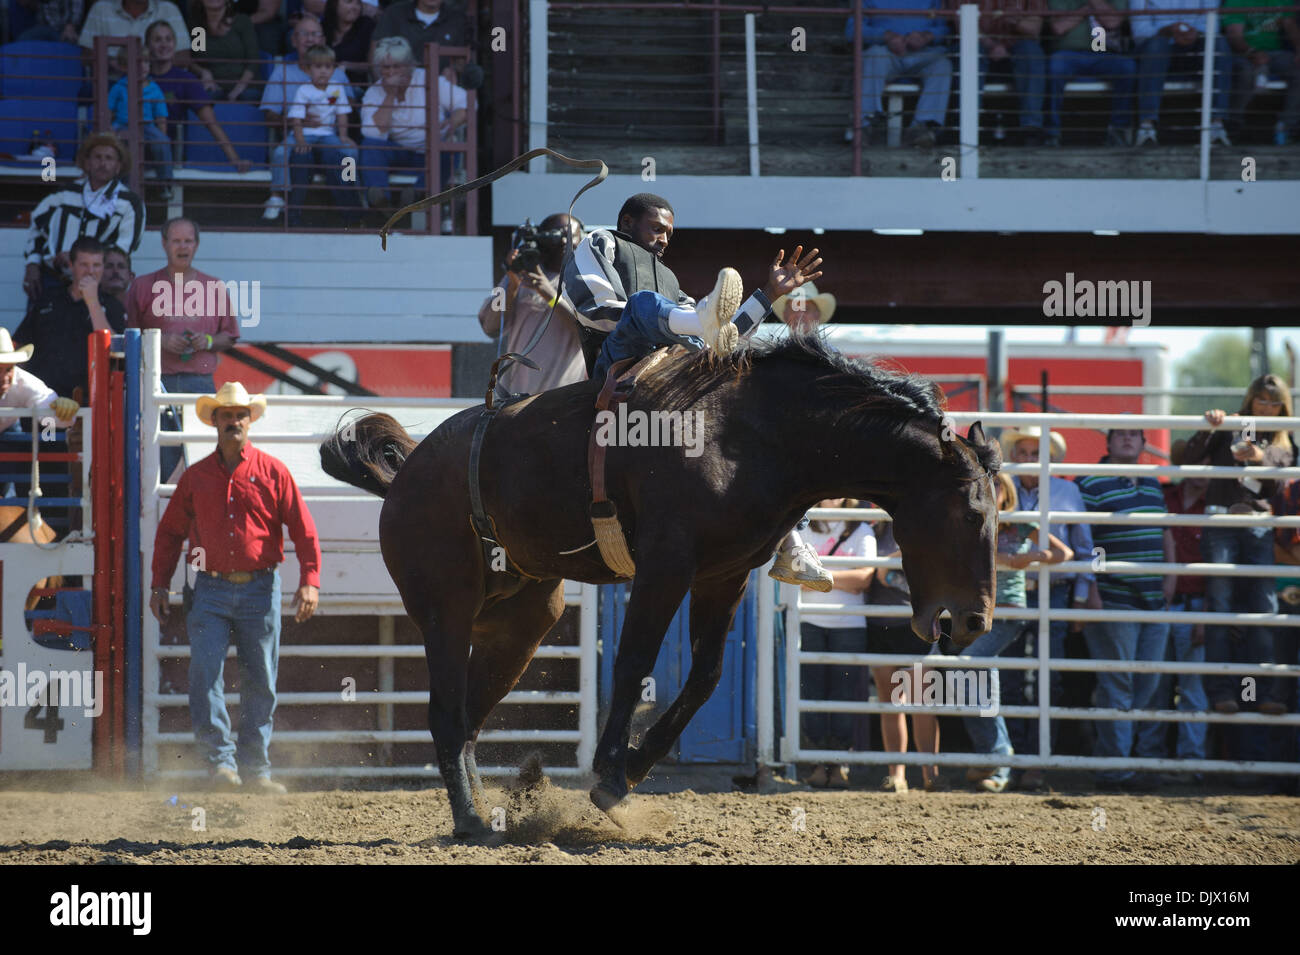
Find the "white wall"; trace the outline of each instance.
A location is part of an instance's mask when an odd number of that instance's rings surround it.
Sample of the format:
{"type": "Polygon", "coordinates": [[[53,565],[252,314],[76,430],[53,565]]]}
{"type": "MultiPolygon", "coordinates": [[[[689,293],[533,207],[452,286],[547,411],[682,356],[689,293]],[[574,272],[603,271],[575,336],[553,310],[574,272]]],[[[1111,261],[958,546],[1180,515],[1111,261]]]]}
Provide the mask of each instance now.
{"type": "MultiPolygon", "coordinates": [[[[475,315],[495,280],[490,237],[390,236],[387,251],[382,250],[377,233],[352,235],[257,232],[204,232],[195,267],[222,280],[260,281],[261,322],[242,331],[248,341],[287,342],[485,342],[475,315]]],[[[12,331],[22,319],[27,302],[21,288],[25,229],[0,229],[0,323],[12,331]]],[[[132,262],[137,275],[165,266],[158,228],[147,230],[132,262]]]]}

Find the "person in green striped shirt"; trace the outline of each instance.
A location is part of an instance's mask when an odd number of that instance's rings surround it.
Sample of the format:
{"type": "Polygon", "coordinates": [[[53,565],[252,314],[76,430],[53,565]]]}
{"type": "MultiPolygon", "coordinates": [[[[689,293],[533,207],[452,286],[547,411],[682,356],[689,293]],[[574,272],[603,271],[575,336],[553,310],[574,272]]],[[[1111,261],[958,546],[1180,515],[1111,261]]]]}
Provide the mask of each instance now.
{"type": "MultiPolygon", "coordinates": [[[[1164,661],[1169,632],[1169,623],[1142,623],[1116,620],[1085,624],[1085,636],[1092,659],[1164,661]]],[[[1090,588],[1088,609],[1153,611],[1168,608],[1173,599],[1176,576],[1100,573],[1090,588]]],[[[1162,489],[1153,477],[1086,476],[1077,481],[1085,507],[1090,511],[1120,513],[1166,513],[1162,489]]],[[[1093,525],[1094,555],[1104,561],[1174,562],[1176,551],[1171,530],[1156,525],[1093,525]]],[[[1098,672],[1096,706],[1125,710],[1148,708],[1159,681],[1159,673],[1098,672]]],[[[1097,720],[1095,726],[1094,757],[1128,758],[1140,740],[1131,721],[1097,720]]],[[[1145,446],[1144,432],[1137,429],[1113,429],[1107,434],[1108,463],[1136,464],[1145,446]]],[[[1096,773],[1099,788],[1141,789],[1143,782],[1132,770],[1107,770],[1096,773]]],[[[1145,753],[1138,744],[1136,757],[1159,757],[1159,752],[1145,753]]]]}
{"type": "Polygon", "coordinates": [[[1300,131],[1300,24],[1292,11],[1293,0],[1222,0],[1222,29],[1234,56],[1235,74],[1229,116],[1229,128],[1239,128],[1244,125],[1246,109],[1258,90],[1257,81],[1260,76],[1282,80],[1287,84],[1284,108],[1277,118],[1274,141],[1280,146],[1292,141],[1300,131]],[[1235,8],[1277,7],[1277,12],[1251,13],[1234,13],[1235,8]]]}

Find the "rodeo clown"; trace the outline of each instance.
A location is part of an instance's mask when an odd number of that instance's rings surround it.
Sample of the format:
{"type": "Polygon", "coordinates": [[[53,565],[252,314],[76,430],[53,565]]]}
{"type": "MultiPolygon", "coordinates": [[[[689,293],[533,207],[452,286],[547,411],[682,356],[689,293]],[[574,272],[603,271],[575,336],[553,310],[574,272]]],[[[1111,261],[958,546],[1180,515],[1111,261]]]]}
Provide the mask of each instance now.
{"type": "MultiPolygon", "coordinates": [[[[770,269],[768,284],[742,301],[742,279],[734,269],[722,268],[712,291],[698,303],[682,291],[674,274],[661,261],[674,231],[674,211],[666,198],[644,192],[630,197],[619,211],[616,230],[596,229],[586,236],[565,265],[564,288],[576,308],[584,354],[590,377],[601,380],[615,363],[627,358],[640,358],[660,346],[680,344],[697,351],[708,346],[725,355],[737,347],[740,337],[750,334],[770,312],[773,301],[823,274],[816,270],[821,263],[816,248],[800,259],[801,246],[783,264],[784,250],[780,250],[770,269]]],[[[796,529],[783,542],[769,576],[778,580],[829,593],[834,578],[821,564],[813,548],[802,542],[796,529]]]]}

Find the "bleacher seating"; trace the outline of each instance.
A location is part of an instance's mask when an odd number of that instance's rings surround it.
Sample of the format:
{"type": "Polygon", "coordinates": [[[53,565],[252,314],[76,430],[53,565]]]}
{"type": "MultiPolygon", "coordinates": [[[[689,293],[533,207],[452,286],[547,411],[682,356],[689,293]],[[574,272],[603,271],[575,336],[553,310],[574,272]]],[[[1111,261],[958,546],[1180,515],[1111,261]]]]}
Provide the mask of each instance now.
{"type": "MultiPolygon", "coordinates": [[[[267,159],[263,118],[255,103],[217,102],[212,105],[215,115],[238,154],[257,166],[265,166],[267,159]]],[[[188,169],[202,169],[216,171],[233,172],[232,165],[221,148],[214,140],[205,125],[190,114],[184,126],[184,166],[188,169]]]]}
{"type": "Polygon", "coordinates": [[[0,99],[75,99],[82,85],[83,73],[79,47],[68,43],[31,41],[10,43],[0,47],[0,99]]]}

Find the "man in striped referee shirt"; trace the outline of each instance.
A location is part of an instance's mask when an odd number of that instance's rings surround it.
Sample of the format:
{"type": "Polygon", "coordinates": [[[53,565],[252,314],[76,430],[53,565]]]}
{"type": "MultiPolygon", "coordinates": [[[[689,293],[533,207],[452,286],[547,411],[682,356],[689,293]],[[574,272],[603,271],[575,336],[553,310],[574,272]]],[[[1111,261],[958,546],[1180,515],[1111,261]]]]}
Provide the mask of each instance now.
{"type": "MultiPolygon", "coordinates": [[[[631,196],[619,211],[616,230],[598,229],[588,233],[565,264],[564,287],[580,323],[580,337],[590,377],[602,380],[614,363],[627,358],[640,358],[661,346],[679,344],[698,350],[708,346],[723,353],[733,351],[742,336],[751,333],[771,311],[771,302],[822,275],[817,248],[801,257],[801,246],[785,261],[782,249],[771,266],[767,285],[741,302],[741,278],[734,269],[722,268],[712,291],[698,303],[682,291],[674,274],[660,262],[674,231],[674,211],[666,199],[648,192],[631,196]]],[[[822,566],[814,549],[801,541],[797,528],[786,537],[769,574],[776,579],[828,593],[833,587],[833,576],[822,566]]]]}
{"type": "MultiPolygon", "coordinates": [[[[1164,661],[1170,624],[1115,621],[1085,624],[1085,635],[1091,658],[1110,660],[1164,661]]],[[[1177,576],[1098,573],[1090,586],[1088,609],[1158,611],[1172,605],[1177,576]]],[[[1084,476],[1077,481],[1085,507],[1089,510],[1120,514],[1167,513],[1159,481],[1151,477],[1084,476]]],[[[1176,562],[1176,551],[1171,529],[1165,526],[1093,525],[1093,541],[1103,561],[1176,562]]],[[[1097,674],[1096,706],[1124,710],[1149,708],[1160,678],[1158,673],[1106,672],[1097,674]]],[[[1131,721],[1096,720],[1094,757],[1163,757],[1163,752],[1144,753],[1131,721]]],[[[1106,437],[1110,464],[1136,464],[1145,446],[1144,432],[1137,429],[1111,429],[1106,437]]],[[[1140,789],[1143,783],[1132,770],[1098,772],[1096,777],[1099,788],[1140,789]]]]}
{"type": "Polygon", "coordinates": [[[86,138],[78,149],[77,164],[85,174],[82,185],[52,193],[40,202],[32,214],[24,251],[25,270],[22,287],[31,300],[66,286],[70,270],[69,250],[80,236],[90,236],[106,247],[115,245],[130,253],[137,251],[145,226],[145,207],[140,197],[126,186],[121,177],[129,161],[125,146],[113,133],[98,133],[86,138]]]}

